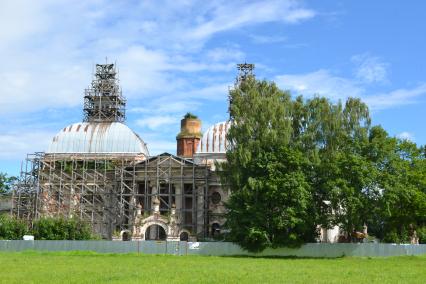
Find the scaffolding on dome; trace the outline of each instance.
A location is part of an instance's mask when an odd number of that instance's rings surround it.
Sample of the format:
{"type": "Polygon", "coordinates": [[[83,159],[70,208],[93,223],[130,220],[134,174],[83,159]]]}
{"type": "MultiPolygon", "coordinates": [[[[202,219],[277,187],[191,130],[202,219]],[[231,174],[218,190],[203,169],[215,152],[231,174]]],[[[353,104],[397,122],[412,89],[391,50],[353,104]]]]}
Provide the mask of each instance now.
{"type": "Polygon", "coordinates": [[[84,104],[84,122],[125,122],[125,109],[126,101],[122,94],[122,91],[119,85],[118,73],[115,64],[110,64],[96,64],[96,70],[90,88],[85,89],[84,104]]]}

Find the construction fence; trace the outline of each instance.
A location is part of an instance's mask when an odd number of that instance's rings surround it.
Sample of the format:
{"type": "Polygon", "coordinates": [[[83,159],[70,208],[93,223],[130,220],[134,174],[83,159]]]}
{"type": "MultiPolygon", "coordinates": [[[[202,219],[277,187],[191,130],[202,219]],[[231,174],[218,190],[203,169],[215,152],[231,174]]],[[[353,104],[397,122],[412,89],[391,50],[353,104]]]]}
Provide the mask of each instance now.
{"type": "Polygon", "coordinates": [[[13,240],[0,240],[0,251],[7,251],[12,252],[29,250],[42,251],[92,251],[100,253],[127,253],[150,254],[191,255],[227,256],[238,255],[257,256],[264,257],[271,256],[288,257],[292,256],[299,257],[324,257],[329,258],[346,256],[367,257],[382,257],[408,255],[417,255],[426,254],[426,244],[418,245],[367,243],[338,243],[334,244],[324,243],[310,243],[303,245],[299,248],[287,248],[267,249],[260,253],[255,254],[247,252],[237,245],[229,242],[194,242],[172,241],[66,241],[47,241],[37,240],[33,241],[13,240]]]}

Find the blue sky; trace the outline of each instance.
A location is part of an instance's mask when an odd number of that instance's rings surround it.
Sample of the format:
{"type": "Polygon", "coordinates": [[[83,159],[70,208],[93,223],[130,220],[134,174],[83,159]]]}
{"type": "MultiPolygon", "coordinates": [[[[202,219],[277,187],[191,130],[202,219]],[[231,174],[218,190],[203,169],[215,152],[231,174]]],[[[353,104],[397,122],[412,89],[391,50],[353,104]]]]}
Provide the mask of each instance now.
{"type": "Polygon", "coordinates": [[[46,0],[36,1],[2,0],[0,4],[0,97],[0,171],[17,174],[21,162],[28,153],[46,150],[52,137],[66,125],[82,120],[83,90],[90,83],[93,65],[107,59],[118,63],[123,92],[127,99],[127,124],[147,142],[151,155],[166,151],[175,153],[175,137],[179,130],[180,118],[188,111],[195,113],[203,120],[203,128],[227,118],[227,89],[233,84],[236,73],[236,64],[245,61],[256,64],[256,78],[276,81],[281,88],[309,97],[318,94],[337,100],[352,96],[360,97],[370,105],[374,124],[381,124],[391,135],[409,139],[419,144],[426,144],[426,74],[425,1],[297,1],[293,0],[233,1],[103,1],[46,0]]]}

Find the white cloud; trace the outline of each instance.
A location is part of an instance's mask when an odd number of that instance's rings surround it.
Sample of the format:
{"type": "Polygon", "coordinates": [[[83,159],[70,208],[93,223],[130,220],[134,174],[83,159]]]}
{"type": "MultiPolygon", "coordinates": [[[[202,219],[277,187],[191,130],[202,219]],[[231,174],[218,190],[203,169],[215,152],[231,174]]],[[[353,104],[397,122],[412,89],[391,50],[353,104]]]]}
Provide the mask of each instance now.
{"type": "Polygon", "coordinates": [[[136,120],[136,124],[141,127],[149,128],[150,129],[155,130],[166,125],[175,124],[178,120],[179,122],[179,117],[167,115],[162,116],[158,115],[160,116],[148,116],[144,118],[136,120]]]}
{"type": "Polygon", "coordinates": [[[190,39],[198,39],[207,38],[216,33],[227,30],[231,30],[246,25],[264,23],[276,21],[293,24],[309,19],[315,16],[315,11],[301,7],[300,2],[298,1],[275,1],[271,0],[251,3],[246,3],[226,1],[219,4],[214,8],[212,13],[213,15],[212,19],[206,21],[193,29],[187,34],[190,39]]]}
{"type": "Polygon", "coordinates": [[[356,69],[355,74],[357,79],[367,83],[384,82],[388,82],[388,72],[389,64],[384,62],[378,57],[374,57],[370,55],[365,53],[365,54],[356,55],[352,57],[352,62],[356,65],[356,69]]]}
{"type": "Polygon", "coordinates": [[[415,141],[414,136],[412,133],[408,132],[401,132],[403,133],[399,133],[397,136],[399,139],[406,140],[414,142],[415,141]]]}
{"type": "Polygon", "coordinates": [[[263,35],[257,34],[252,34],[248,36],[250,37],[250,38],[254,43],[263,44],[278,43],[285,42],[288,40],[287,37],[283,36],[275,35],[267,35],[261,34],[263,35]]]}
{"type": "Polygon", "coordinates": [[[5,0],[0,2],[0,26],[2,27],[0,30],[0,39],[2,42],[11,44],[28,36],[44,30],[47,24],[46,18],[40,16],[43,11],[44,5],[37,4],[33,1],[16,0],[10,1],[5,0]]]}
{"type": "Polygon", "coordinates": [[[51,140],[56,133],[39,130],[31,132],[26,131],[5,133],[0,134],[0,159],[12,159],[18,157],[21,159],[23,159],[27,153],[33,153],[37,151],[46,151],[51,140]]]}
{"type": "Polygon", "coordinates": [[[216,48],[209,50],[207,53],[207,58],[208,58],[215,62],[220,61],[236,61],[234,60],[240,61],[245,57],[244,53],[238,49],[234,48],[216,48]]]}
{"type": "Polygon", "coordinates": [[[351,80],[331,74],[328,70],[321,69],[317,71],[304,74],[288,75],[280,75],[275,78],[276,83],[282,88],[292,90],[299,94],[303,94],[309,96],[316,94],[328,97],[332,99],[343,99],[347,97],[359,97],[364,92],[363,88],[359,86],[351,80]]]}
{"type": "Polygon", "coordinates": [[[359,97],[373,110],[378,110],[390,108],[398,106],[416,103],[422,96],[426,96],[426,82],[409,89],[402,89],[392,90],[388,92],[380,93],[368,93],[366,83],[363,83],[354,78],[346,78],[334,75],[328,70],[321,69],[317,71],[303,74],[288,74],[276,76],[275,82],[282,88],[291,90],[298,94],[302,94],[309,97],[316,94],[327,97],[333,100],[344,99],[351,97],[359,97]]]}
{"type": "Polygon", "coordinates": [[[371,108],[377,110],[416,103],[421,96],[426,96],[426,84],[424,83],[410,89],[399,89],[395,90],[385,93],[377,94],[369,96],[364,96],[363,99],[371,108]]]}
{"type": "Polygon", "coordinates": [[[193,111],[199,108],[201,104],[199,101],[191,100],[178,100],[170,101],[170,98],[164,97],[150,103],[150,106],[139,107],[135,107],[128,110],[127,112],[132,113],[144,113],[148,114],[157,113],[174,113],[181,114],[188,111],[193,111]]]}
{"type": "Polygon", "coordinates": [[[176,93],[174,97],[177,98],[184,99],[188,99],[192,98],[193,99],[204,100],[217,101],[224,100],[228,95],[229,91],[230,83],[222,83],[218,84],[212,84],[206,87],[195,89],[183,92],[176,93]]]}

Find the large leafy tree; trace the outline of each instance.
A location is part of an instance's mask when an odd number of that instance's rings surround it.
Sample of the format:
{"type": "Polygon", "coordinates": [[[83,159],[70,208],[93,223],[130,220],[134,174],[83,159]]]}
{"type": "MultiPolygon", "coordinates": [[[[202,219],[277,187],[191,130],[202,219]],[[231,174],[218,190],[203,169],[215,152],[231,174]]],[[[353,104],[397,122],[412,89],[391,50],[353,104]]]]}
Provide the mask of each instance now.
{"type": "Polygon", "coordinates": [[[267,247],[286,246],[295,246],[314,238],[315,224],[315,214],[312,214],[312,202],[311,186],[305,175],[306,169],[310,168],[309,159],[305,157],[300,146],[292,143],[293,130],[292,123],[292,102],[289,94],[278,89],[274,83],[259,81],[249,78],[241,83],[239,87],[231,92],[231,114],[234,122],[227,137],[231,149],[227,154],[228,163],[224,164],[223,178],[226,184],[230,186],[233,192],[227,205],[229,210],[227,226],[231,229],[230,237],[248,250],[259,251],[267,247]]]}
{"type": "Polygon", "coordinates": [[[274,83],[256,80],[250,77],[230,92],[230,111],[233,122],[227,138],[230,146],[222,173],[224,183],[231,188],[232,194],[227,205],[229,210],[227,224],[230,230],[230,238],[249,250],[258,251],[267,247],[296,246],[316,237],[315,225],[327,227],[338,225],[349,233],[367,225],[372,233],[385,240],[406,239],[408,228],[416,227],[420,231],[425,231],[426,181],[426,149],[409,142],[392,138],[379,126],[372,127],[368,107],[358,99],[350,98],[343,102],[332,103],[328,99],[320,97],[305,100],[300,96],[292,100],[289,93],[281,91],[274,83]]]}

